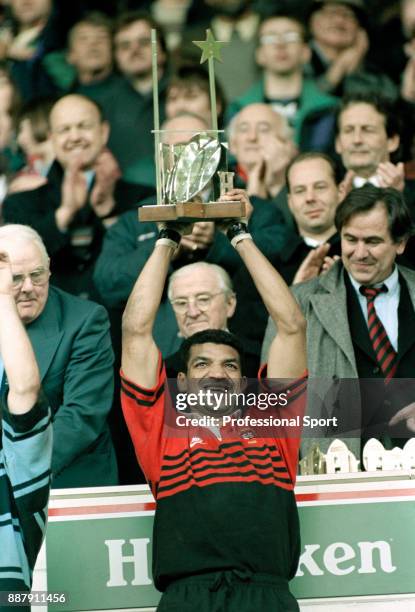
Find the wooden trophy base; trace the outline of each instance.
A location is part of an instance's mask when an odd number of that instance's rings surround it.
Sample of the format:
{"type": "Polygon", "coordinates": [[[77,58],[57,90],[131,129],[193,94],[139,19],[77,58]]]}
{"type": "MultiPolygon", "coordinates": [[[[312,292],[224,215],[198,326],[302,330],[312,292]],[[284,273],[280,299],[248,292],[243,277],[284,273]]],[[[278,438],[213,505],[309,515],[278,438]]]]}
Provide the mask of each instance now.
{"type": "Polygon", "coordinates": [[[246,214],[246,210],[245,203],[238,201],[228,201],[226,202],[211,202],[207,203],[199,202],[181,202],[176,204],[143,206],[138,209],[139,221],[177,221],[194,222],[204,220],[211,220],[233,218],[243,218],[246,214]]]}

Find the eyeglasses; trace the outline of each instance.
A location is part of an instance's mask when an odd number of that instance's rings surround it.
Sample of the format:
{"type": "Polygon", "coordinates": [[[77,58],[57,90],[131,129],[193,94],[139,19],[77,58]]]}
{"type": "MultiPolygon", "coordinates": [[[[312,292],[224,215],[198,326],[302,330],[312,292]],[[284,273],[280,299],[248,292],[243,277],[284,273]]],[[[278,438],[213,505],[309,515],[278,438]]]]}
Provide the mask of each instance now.
{"type": "Polygon", "coordinates": [[[291,31],[286,32],[278,34],[278,33],[265,34],[260,37],[260,41],[261,45],[286,44],[290,44],[299,42],[302,40],[302,36],[299,32],[291,31]]]}
{"type": "Polygon", "coordinates": [[[200,311],[206,311],[209,307],[214,297],[221,294],[225,293],[223,290],[213,294],[207,293],[199,294],[195,296],[188,298],[180,298],[174,299],[170,301],[172,305],[174,311],[180,314],[184,314],[188,309],[191,302],[192,301],[200,311]]]}
{"type": "Polygon", "coordinates": [[[46,284],[49,278],[50,274],[49,269],[41,268],[27,274],[16,274],[12,276],[12,285],[14,289],[18,289],[22,287],[26,279],[26,278],[30,278],[31,283],[35,286],[40,286],[46,284]]]}
{"type": "Polygon", "coordinates": [[[141,47],[149,47],[151,44],[151,37],[139,37],[139,38],[128,40],[124,40],[116,41],[115,45],[118,50],[128,50],[136,44],[141,47]]]}

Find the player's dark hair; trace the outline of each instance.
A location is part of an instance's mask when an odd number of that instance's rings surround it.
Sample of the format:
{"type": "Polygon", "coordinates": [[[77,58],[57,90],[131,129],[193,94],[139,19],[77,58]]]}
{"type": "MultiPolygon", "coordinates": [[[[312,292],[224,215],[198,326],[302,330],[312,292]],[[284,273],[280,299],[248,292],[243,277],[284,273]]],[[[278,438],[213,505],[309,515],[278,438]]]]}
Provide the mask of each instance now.
{"type": "Polygon", "coordinates": [[[240,359],[241,371],[243,374],[245,369],[244,362],[244,352],[242,344],[238,338],[233,334],[227,331],[214,329],[208,329],[196,333],[186,338],[182,344],[180,351],[181,365],[181,371],[187,372],[191,347],[195,345],[210,343],[229,346],[235,349],[238,353],[240,359]]]}

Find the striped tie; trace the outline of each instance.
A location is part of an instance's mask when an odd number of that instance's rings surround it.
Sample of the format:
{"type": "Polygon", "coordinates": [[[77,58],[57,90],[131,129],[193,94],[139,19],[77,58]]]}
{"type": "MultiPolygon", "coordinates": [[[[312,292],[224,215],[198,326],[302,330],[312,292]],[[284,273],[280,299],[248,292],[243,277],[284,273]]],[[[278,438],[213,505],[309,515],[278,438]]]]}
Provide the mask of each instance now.
{"type": "Polygon", "coordinates": [[[359,291],[367,298],[368,327],[370,339],[379,365],[387,381],[395,375],[397,367],[397,355],[390,341],[383,325],[376,312],[374,302],[376,297],[382,292],[388,292],[386,285],[382,285],[381,287],[377,288],[361,286],[359,291]]]}

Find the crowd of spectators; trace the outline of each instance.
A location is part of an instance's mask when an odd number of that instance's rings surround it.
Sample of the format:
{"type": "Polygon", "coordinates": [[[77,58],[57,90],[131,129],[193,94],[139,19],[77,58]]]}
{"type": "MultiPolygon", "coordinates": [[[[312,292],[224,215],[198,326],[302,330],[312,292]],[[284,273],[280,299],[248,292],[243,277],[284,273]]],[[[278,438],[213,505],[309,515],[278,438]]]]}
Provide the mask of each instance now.
{"type": "MultiPolygon", "coordinates": [[[[203,0],[79,0],[69,5],[62,0],[1,0],[0,5],[0,195],[2,224],[28,225],[38,233],[50,258],[51,284],[48,305],[55,299],[67,306],[66,293],[101,304],[90,312],[74,301],[79,317],[59,371],[59,350],[48,358],[57,370],[53,411],[69,419],[63,428],[56,417],[56,474],[70,467],[57,457],[67,443],[64,432],[76,422],[69,462],[82,465],[80,460],[107,431],[101,419],[107,415],[117,456],[120,484],[143,482],[119,408],[119,371],[121,348],[121,315],[136,279],[153,250],[158,231],[155,223],[138,223],[137,207],[156,201],[153,124],[152,29],[156,29],[160,120],[166,132],[165,143],[183,141],[212,126],[208,72],[200,62],[200,49],[191,41],[204,39],[207,27],[224,43],[221,62],[215,62],[218,120],[229,144],[229,166],[235,173],[235,185],[249,193],[248,227],[262,253],[272,262],[288,284],[298,284],[340,266],[340,234],[335,222],[336,208],[348,193],[369,183],[404,198],[413,221],[415,212],[415,0],[203,0]],[[85,333],[93,346],[91,320],[85,329],[82,318],[102,319],[106,365],[76,353],[85,333]],[[81,386],[91,384],[80,375],[68,385],[69,372],[86,358],[110,391],[114,372],[115,388],[113,399],[97,388],[93,398],[90,387],[81,402],[81,386]],[[113,362],[104,307],[109,315],[113,362]],[[81,435],[84,427],[94,435],[81,435]]],[[[177,353],[184,337],[210,327],[235,331],[244,342],[248,376],[256,376],[268,316],[243,262],[213,222],[200,222],[184,237],[169,270],[170,281],[155,322],[154,335],[172,376],[178,371],[177,353]]],[[[415,248],[408,228],[406,252],[398,252],[397,263],[415,268],[415,248]]],[[[89,469],[84,477],[62,478],[61,486],[91,485],[89,469]]],[[[68,336],[63,315],[59,315],[54,333],[68,336]]],[[[115,464],[110,478],[95,484],[115,484],[115,464]]],[[[409,319],[415,323],[413,306],[409,319]]]]}

